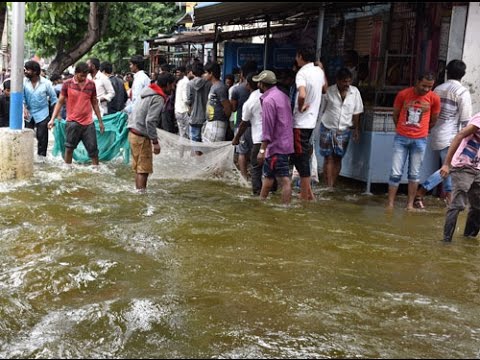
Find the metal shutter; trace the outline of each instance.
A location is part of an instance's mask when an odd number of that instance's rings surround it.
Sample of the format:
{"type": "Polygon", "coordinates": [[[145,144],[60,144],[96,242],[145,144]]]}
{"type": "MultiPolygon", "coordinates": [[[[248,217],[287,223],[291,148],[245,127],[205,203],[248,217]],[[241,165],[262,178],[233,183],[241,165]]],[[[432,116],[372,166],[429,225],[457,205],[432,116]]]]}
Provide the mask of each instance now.
{"type": "Polygon", "coordinates": [[[373,19],[372,15],[367,17],[357,18],[355,26],[356,27],[355,34],[355,44],[354,49],[358,52],[359,56],[371,55],[370,54],[371,40],[373,32],[373,19]]]}

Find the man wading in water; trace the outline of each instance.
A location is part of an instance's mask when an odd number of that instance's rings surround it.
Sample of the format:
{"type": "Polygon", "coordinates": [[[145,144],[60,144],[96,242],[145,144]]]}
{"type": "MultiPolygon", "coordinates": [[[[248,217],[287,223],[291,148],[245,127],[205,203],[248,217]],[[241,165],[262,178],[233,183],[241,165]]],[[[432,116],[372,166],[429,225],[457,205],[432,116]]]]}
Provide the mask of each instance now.
{"type": "Polygon", "coordinates": [[[49,130],[54,126],[54,122],[66,100],[67,104],[67,116],[65,130],[66,135],[65,150],[65,163],[72,164],[73,153],[80,141],[82,141],[94,166],[99,164],[96,131],[93,119],[92,111],[92,107],[98,119],[100,132],[104,133],[104,127],[97,99],[95,83],[87,78],[89,71],[88,65],[84,62],[80,62],[76,65],[74,77],[64,82],[61,91],[60,96],[52,114],[51,119],[48,123],[49,130]]]}
{"type": "Polygon", "coordinates": [[[161,120],[161,114],[163,110],[168,96],[172,91],[174,87],[175,79],[173,75],[169,73],[163,73],[158,75],[157,81],[144,88],[140,94],[139,99],[128,124],[129,131],[128,138],[130,144],[132,157],[132,167],[136,174],[136,189],[140,192],[146,191],[148,177],[153,171],[153,159],[152,152],[157,155],[160,153],[160,145],[157,136],[157,128],[160,124],[161,120]]]}

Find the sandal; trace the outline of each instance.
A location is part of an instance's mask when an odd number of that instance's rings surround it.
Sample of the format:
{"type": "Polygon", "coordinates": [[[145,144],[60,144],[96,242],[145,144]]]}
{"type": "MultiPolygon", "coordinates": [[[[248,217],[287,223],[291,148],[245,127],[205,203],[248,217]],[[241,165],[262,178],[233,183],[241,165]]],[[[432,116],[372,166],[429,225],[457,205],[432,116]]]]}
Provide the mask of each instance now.
{"type": "Polygon", "coordinates": [[[414,208],[421,209],[425,209],[425,207],[423,203],[423,198],[420,196],[416,196],[413,204],[414,208]]]}

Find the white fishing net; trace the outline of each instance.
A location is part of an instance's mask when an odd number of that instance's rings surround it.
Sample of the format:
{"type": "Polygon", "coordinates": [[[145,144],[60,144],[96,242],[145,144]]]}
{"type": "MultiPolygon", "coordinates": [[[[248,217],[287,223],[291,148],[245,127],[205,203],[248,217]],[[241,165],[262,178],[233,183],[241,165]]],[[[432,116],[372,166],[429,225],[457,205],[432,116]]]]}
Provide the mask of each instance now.
{"type": "Polygon", "coordinates": [[[161,129],[157,129],[158,139],[161,147],[161,151],[159,155],[153,155],[153,173],[149,178],[156,179],[191,179],[214,180],[233,182],[244,186],[248,185],[236,167],[233,160],[234,154],[234,146],[232,146],[231,141],[226,141],[210,143],[196,142],[190,140],[168,132],[161,129]],[[203,155],[197,155],[196,152],[201,152],[203,155]]]}

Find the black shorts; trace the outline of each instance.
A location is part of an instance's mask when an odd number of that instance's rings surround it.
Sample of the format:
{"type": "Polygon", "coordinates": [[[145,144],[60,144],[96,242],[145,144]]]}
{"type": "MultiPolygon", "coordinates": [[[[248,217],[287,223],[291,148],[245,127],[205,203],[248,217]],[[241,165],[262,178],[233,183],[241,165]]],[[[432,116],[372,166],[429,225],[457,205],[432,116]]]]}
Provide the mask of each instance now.
{"type": "Polygon", "coordinates": [[[82,141],[88,154],[90,158],[98,156],[98,152],[96,130],[94,123],[85,126],[78,123],[74,121],[67,121],[65,127],[66,138],[65,147],[75,150],[81,140],[82,141]]]}
{"type": "Polygon", "coordinates": [[[313,151],[313,147],[312,138],[313,129],[302,129],[294,128],[294,154],[292,154],[290,158],[291,162],[295,167],[299,173],[300,177],[307,177],[311,176],[310,161],[311,156],[313,151]]]}

